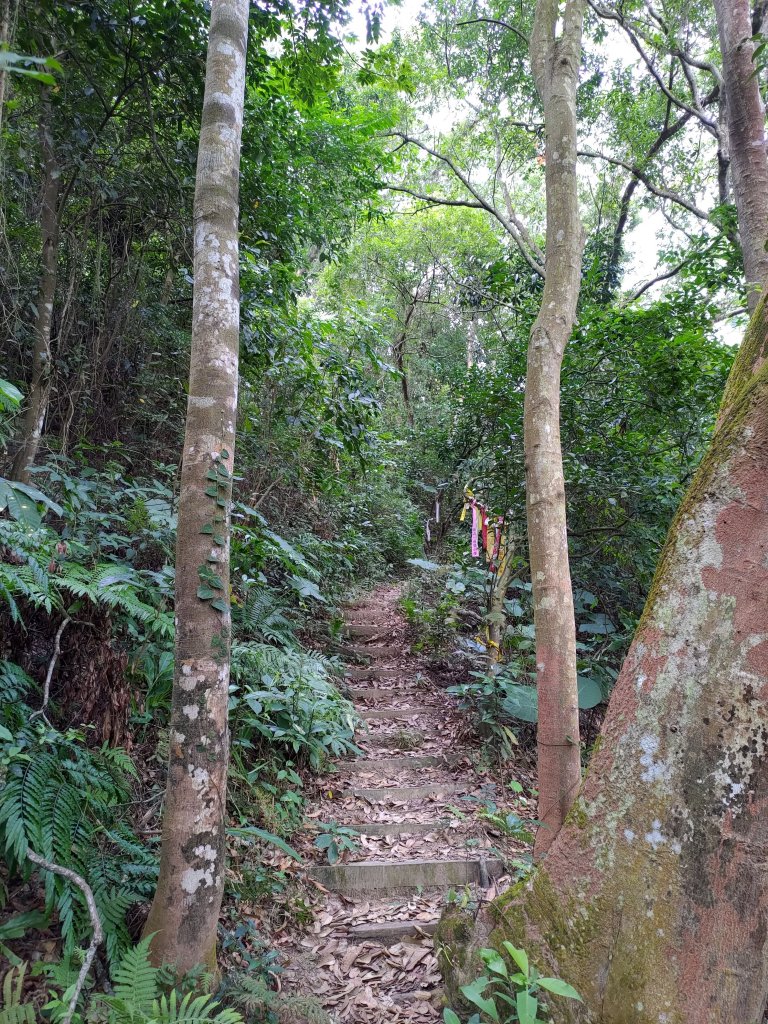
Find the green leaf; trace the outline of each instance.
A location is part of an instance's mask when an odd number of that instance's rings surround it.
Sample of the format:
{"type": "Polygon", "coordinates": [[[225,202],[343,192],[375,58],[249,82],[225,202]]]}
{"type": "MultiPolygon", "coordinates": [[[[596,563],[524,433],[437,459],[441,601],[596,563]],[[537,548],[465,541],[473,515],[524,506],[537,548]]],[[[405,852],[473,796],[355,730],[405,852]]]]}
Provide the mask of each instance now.
{"type": "Polygon", "coordinates": [[[490,983],[489,977],[485,976],[481,976],[470,984],[461,987],[462,994],[495,1022],[499,1022],[499,1014],[493,999],[485,997],[483,993],[490,983]]]}
{"type": "Polygon", "coordinates": [[[524,950],[516,947],[508,941],[503,941],[504,948],[520,969],[527,978],[530,972],[528,955],[524,950]]]}
{"type": "Polygon", "coordinates": [[[204,490],[205,495],[216,498],[218,495],[218,486],[214,485],[210,485],[204,490]]]}
{"type": "Polygon", "coordinates": [[[577,677],[578,687],[578,707],[581,709],[589,709],[595,707],[603,701],[603,695],[601,686],[597,681],[589,677],[581,675],[577,677]]]}
{"type": "Polygon", "coordinates": [[[202,585],[197,588],[197,597],[202,600],[211,600],[214,596],[214,592],[211,588],[207,586],[202,585]]]}
{"type": "Polygon", "coordinates": [[[440,564],[425,559],[417,558],[407,559],[408,564],[414,565],[415,567],[430,571],[435,571],[441,568],[440,564]]]}
{"type": "Polygon", "coordinates": [[[484,949],[480,951],[480,955],[487,968],[491,971],[504,977],[508,977],[508,971],[507,966],[504,960],[496,950],[490,949],[484,949]]]}
{"type": "Polygon", "coordinates": [[[516,1006],[519,1022],[519,1024],[536,1024],[538,1005],[538,1000],[526,990],[518,993],[516,999],[516,1006]]]}
{"type": "Polygon", "coordinates": [[[449,1008],[445,1008],[443,1012],[443,1018],[444,1024],[461,1024],[460,1018],[457,1015],[453,1010],[449,1008]]]}
{"type": "Polygon", "coordinates": [[[228,610],[226,604],[222,598],[218,598],[211,602],[211,608],[220,612],[224,613],[228,610]]]}
{"type": "Polygon", "coordinates": [[[254,826],[231,828],[227,830],[228,834],[236,837],[243,838],[256,837],[276,847],[298,862],[302,861],[301,855],[292,847],[281,838],[271,833],[254,826]]]}
{"type": "Polygon", "coordinates": [[[542,988],[548,991],[561,996],[583,1002],[582,998],[575,988],[561,979],[545,977],[538,979],[538,985],[542,988]]]}
{"type": "Polygon", "coordinates": [[[212,524],[208,523],[201,528],[200,533],[206,535],[211,535],[215,532],[212,524]]]}

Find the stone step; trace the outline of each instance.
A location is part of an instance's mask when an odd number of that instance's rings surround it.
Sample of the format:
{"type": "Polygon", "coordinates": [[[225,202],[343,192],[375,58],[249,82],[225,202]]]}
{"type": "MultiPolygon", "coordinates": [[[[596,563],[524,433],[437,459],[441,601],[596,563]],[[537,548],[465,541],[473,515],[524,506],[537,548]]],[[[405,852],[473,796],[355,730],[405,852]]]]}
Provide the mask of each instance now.
{"type": "Polygon", "coordinates": [[[402,677],[406,674],[403,670],[391,668],[384,668],[372,665],[364,667],[346,666],[345,672],[346,677],[353,680],[376,679],[394,679],[398,677],[402,677]]]}
{"type": "Polygon", "coordinates": [[[404,684],[388,689],[369,687],[348,686],[348,691],[351,699],[377,701],[387,701],[391,700],[393,696],[410,693],[419,693],[421,689],[418,684],[412,683],[402,683],[404,684]]]}
{"type": "Polygon", "coordinates": [[[430,860],[370,861],[358,863],[315,866],[310,871],[311,876],[327,889],[344,893],[435,887],[445,888],[474,884],[487,885],[489,881],[502,875],[504,870],[503,863],[497,859],[488,859],[484,861],[476,858],[457,860],[430,860]]]}
{"type": "Polygon", "coordinates": [[[422,730],[404,729],[396,733],[388,732],[384,730],[376,730],[370,733],[357,736],[357,743],[368,748],[377,749],[417,750],[427,742],[434,740],[439,742],[443,738],[431,733],[426,733],[422,730]],[[400,747],[397,742],[403,733],[417,733],[419,738],[417,742],[408,741],[400,747]]]}
{"type": "Polygon", "coordinates": [[[379,636],[384,637],[390,632],[390,627],[381,624],[351,623],[346,623],[343,627],[342,631],[344,635],[351,637],[366,638],[371,638],[379,636]]]}
{"type": "Polygon", "coordinates": [[[419,706],[411,708],[383,708],[369,709],[361,708],[357,709],[361,717],[368,720],[395,720],[406,719],[433,712],[435,709],[428,706],[419,706]]]}
{"type": "Polygon", "coordinates": [[[451,756],[435,755],[421,755],[412,757],[406,756],[397,756],[389,758],[358,758],[353,761],[340,765],[344,770],[352,772],[375,772],[386,775],[393,770],[405,768],[420,768],[441,766],[458,759],[458,755],[451,756]]]}
{"type": "Polygon", "coordinates": [[[420,935],[434,935],[440,918],[428,921],[391,921],[369,922],[351,926],[348,932],[349,936],[358,942],[369,941],[379,942],[385,945],[393,945],[407,938],[420,935]]]}
{"type": "Polygon", "coordinates": [[[465,783],[447,782],[435,782],[428,785],[418,786],[361,788],[353,788],[344,791],[344,795],[348,795],[371,802],[378,802],[391,800],[404,801],[427,799],[444,795],[460,793],[466,793],[474,787],[465,783]]]}
{"type": "Polygon", "coordinates": [[[347,825],[346,827],[353,829],[360,834],[375,837],[386,837],[404,835],[418,835],[441,831],[450,825],[451,819],[447,818],[442,818],[427,822],[371,822],[347,825]]]}
{"type": "Polygon", "coordinates": [[[341,648],[340,654],[350,654],[363,657],[376,657],[385,658],[402,656],[406,652],[397,647],[389,646],[346,645],[341,648]]]}

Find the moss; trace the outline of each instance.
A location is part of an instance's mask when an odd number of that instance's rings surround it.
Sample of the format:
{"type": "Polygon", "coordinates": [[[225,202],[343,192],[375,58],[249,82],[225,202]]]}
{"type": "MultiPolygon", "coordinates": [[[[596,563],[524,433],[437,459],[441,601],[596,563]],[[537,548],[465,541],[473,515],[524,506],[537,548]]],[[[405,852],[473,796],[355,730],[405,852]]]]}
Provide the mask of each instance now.
{"type": "Polygon", "coordinates": [[[755,365],[759,358],[768,359],[768,295],[762,301],[752,318],[744,341],[727,383],[720,413],[722,419],[687,492],[678,509],[668,533],[637,630],[637,634],[647,622],[662,588],[668,580],[668,570],[674,557],[681,528],[692,518],[692,514],[704,501],[717,473],[744,438],[743,428],[746,420],[759,401],[764,403],[768,389],[768,360],[755,371],[755,365]]]}
{"type": "Polygon", "coordinates": [[[566,817],[564,822],[565,826],[571,826],[579,829],[583,829],[587,827],[589,820],[584,802],[581,797],[577,797],[566,817]]]}
{"type": "Polygon", "coordinates": [[[460,992],[460,987],[481,973],[482,964],[476,956],[475,927],[475,919],[472,912],[455,904],[449,904],[444,908],[435,933],[434,944],[439,967],[443,978],[447,1004],[456,1010],[467,1007],[460,992]]]}

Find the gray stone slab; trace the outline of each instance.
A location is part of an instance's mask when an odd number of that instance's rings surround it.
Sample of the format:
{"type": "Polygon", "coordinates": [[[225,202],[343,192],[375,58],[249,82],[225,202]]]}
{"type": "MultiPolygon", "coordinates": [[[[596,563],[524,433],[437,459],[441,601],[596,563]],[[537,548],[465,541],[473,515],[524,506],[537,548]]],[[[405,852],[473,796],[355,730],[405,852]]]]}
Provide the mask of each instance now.
{"type": "Polygon", "coordinates": [[[404,835],[417,835],[440,831],[449,826],[451,819],[443,818],[428,822],[384,822],[354,823],[347,826],[358,832],[362,835],[382,837],[404,835]]]}
{"type": "Polygon", "coordinates": [[[357,656],[368,657],[399,657],[406,653],[400,648],[392,646],[358,645],[346,645],[341,648],[341,654],[350,653],[357,656]]]}
{"type": "Polygon", "coordinates": [[[386,689],[371,687],[365,687],[351,686],[347,688],[352,699],[372,701],[382,701],[387,702],[399,694],[416,693],[420,691],[418,684],[412,683],[404,683],[399,685],[386,689]]]}
{"type": "Polygon", "coordinates": [[[439,755],[423,755],[410,757],[403,755],[389,758],[358,758],[353,761],[340,763],[338,767],[351,772],[376,772],[385,775],[394,770],[406,768],[418,768],[442,766],[446,763],[450,763],[456,758],[446,757],[439,755]]]}
{"type": "Polygon", "coordinates": [[[395,720],[408,719],[432,712],[436,710],[428,706],[419,706],[411,708],[379,708],[373,709],[357,708],[358,712],[362,718],[370,720],[395,720]]]}
{"type": "Polygon", "coordinates": [[[403,678],[406,674],[403,670],[392,668],[384,668],[372,665],[363,667],[355,666],[349,666],[345,668],[345,674],[347,678],[355,680],[372,679],[393,679],[399,677],[403,678]]]}
{"type": "Polygon", "coordinates": [[[465,793],[473,788],[465,783],[447,782],[435,782],[429,785],[419,786],[391,787],[361,788],[353,788],[344,792],[346,794],[373,802],[392,800],[404,801],[426,799],[448,794],[465,793]]]}
{"type": "Polygon", "coordinates": [[[349,930],[350,937],[360,941],[376,941],[386,945],[395,944],[406,938],[416,936],[420,934],[433,935],[439,922],[439,918],[429,921],[391,921],[367,922],[352,926],[349,930]]]}
{"type": "Polygon", "coordinates": [[[314,866],[310,873],[322,886],[334,891],[346,893],[426,887],[446,888],[471,884],[483,884],[502,875],[504,870],[502,862],[496,859],[489,859],[483,862],[476,858],[457,860],[369,861],[360,863],[314,866]]]}

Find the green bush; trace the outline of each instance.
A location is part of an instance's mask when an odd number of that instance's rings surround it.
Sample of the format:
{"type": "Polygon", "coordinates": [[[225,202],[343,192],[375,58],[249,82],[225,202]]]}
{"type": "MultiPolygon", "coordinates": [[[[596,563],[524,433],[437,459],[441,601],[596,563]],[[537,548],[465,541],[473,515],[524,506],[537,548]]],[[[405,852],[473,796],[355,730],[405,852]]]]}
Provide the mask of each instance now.
{"type": "Polygon", "coordinates": [[[360,752],[354,743],[354,732],[359,720],[351,703],[342,697],[331,679],[339,669],[331,659],[297,650],[284,651],[263,644],[241,643],[234,645],[232,655],[232,676],[235,684],[230,702],[230,709],[234,744],[257,754],[270,746],[280,748],[299,763],[318,769],[331,757],[360,752]]]}

